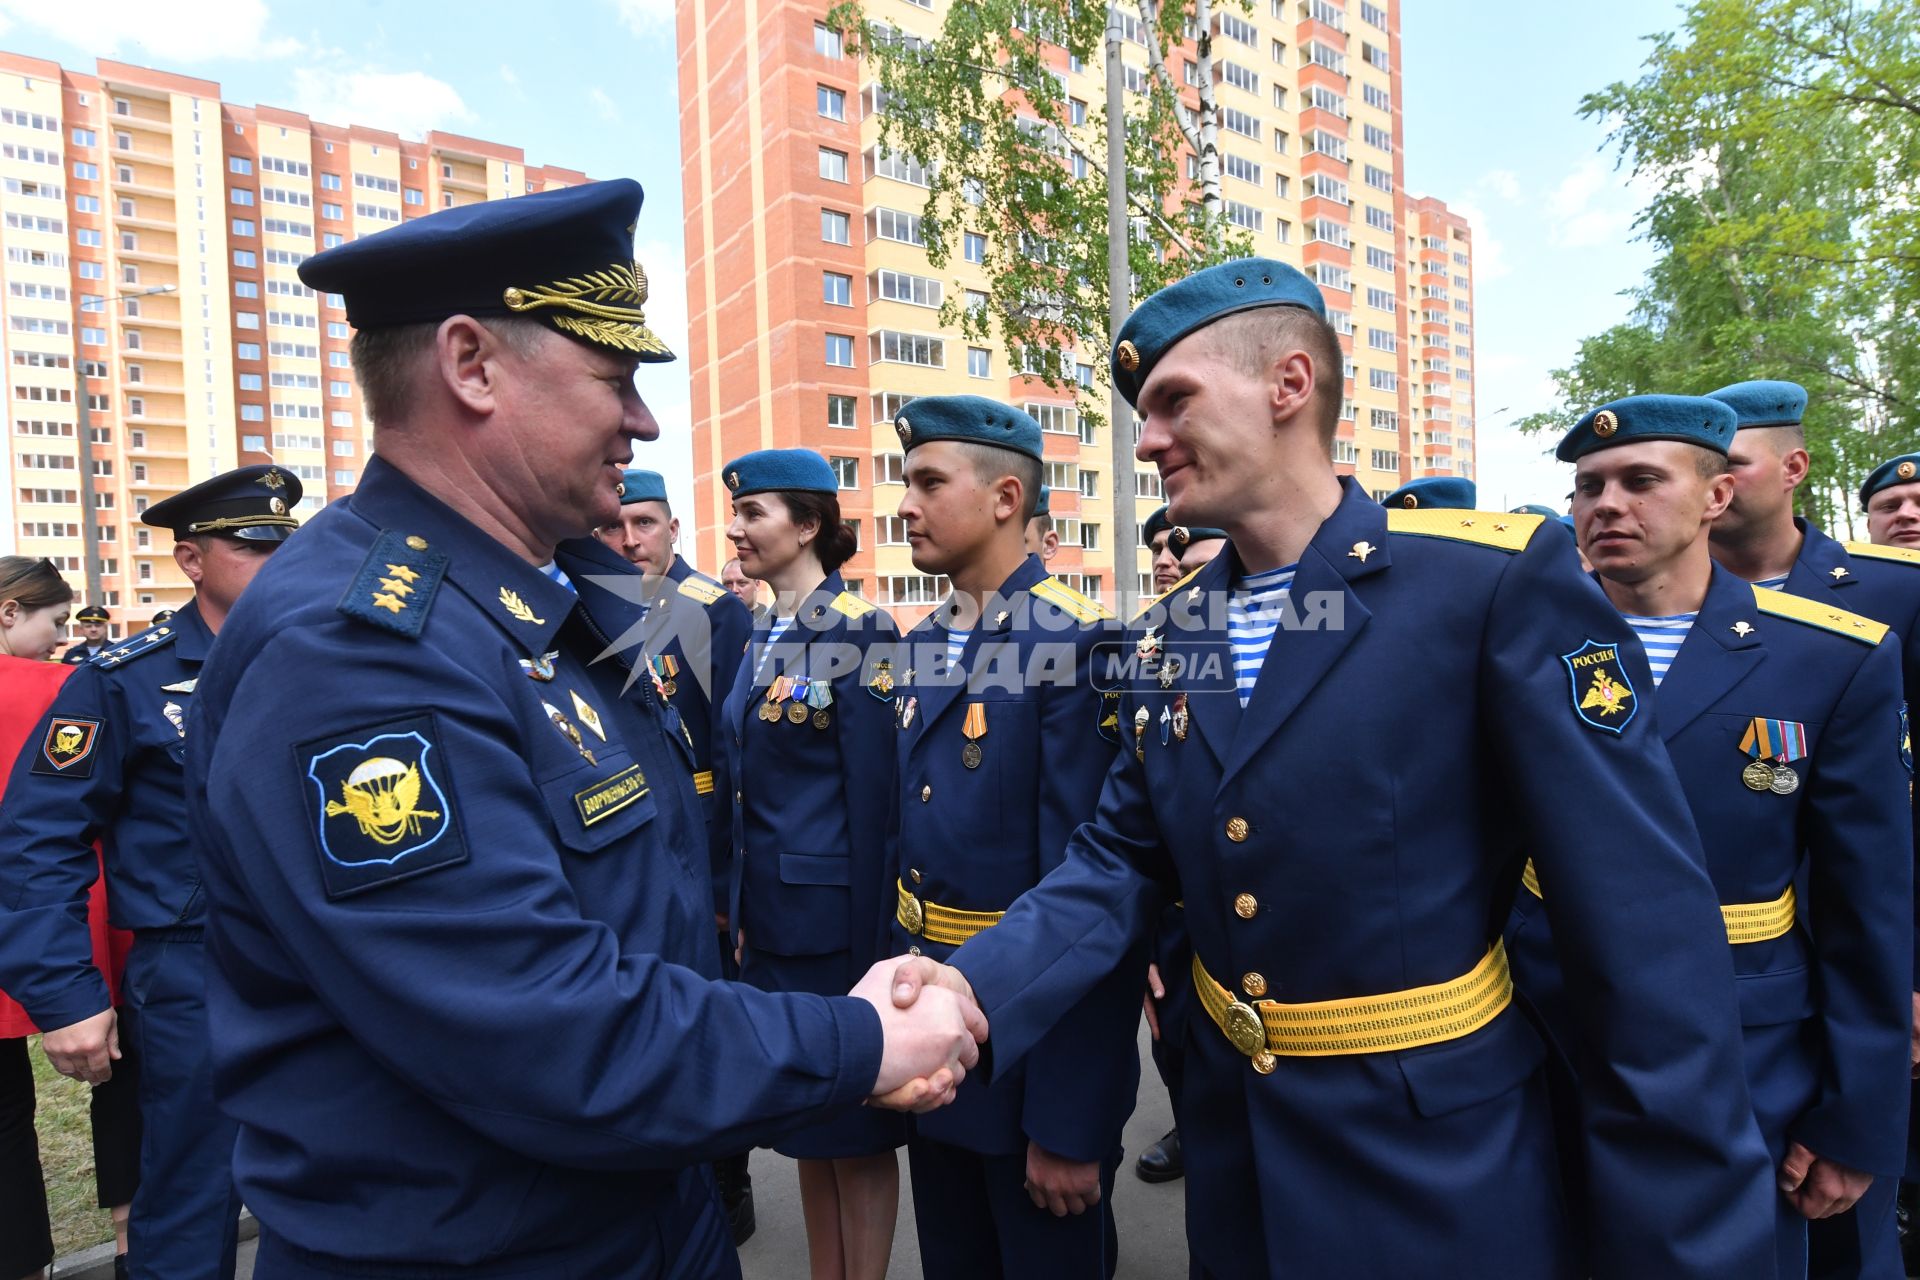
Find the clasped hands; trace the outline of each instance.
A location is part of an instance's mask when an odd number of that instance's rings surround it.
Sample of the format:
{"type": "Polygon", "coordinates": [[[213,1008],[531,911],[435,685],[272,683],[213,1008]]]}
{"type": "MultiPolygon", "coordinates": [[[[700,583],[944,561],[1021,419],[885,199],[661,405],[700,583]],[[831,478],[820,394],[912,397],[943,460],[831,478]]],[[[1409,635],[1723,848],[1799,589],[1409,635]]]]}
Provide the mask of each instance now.
{"type": "Polygon", "coordinates": [[[953,1102],[967,1071],[979,1063],[979,1045],[987,1040],[988,1024],[968,983],[958,970],[924,956],[882,960],[873,965],[849,994],[872,1005],[880,1017],[885,1045],[869,1104],[889,1109],[924,1113],[953,1102]]]}

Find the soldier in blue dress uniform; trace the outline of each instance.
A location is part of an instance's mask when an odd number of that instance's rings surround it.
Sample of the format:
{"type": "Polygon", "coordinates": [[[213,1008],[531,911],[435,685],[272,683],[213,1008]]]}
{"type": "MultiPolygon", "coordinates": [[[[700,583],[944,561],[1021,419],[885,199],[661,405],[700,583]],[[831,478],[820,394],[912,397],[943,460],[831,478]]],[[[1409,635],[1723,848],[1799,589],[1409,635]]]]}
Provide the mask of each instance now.
{"type": "MultiPolygon", "coordinates": [[[[951,579],[953,594],[905,638],[906,669],[895,690],[898,729],[897,858],[887,878],[897,895],[891,948],[946,959],[963,941],[991,928],[1005,908],[1060,861],[1072,830],[1090,817],[1121,736],[1112,700],[1095,687],[1097,644],[1118,639],[1106,608],[1052,578],[1022,544],[1028,506],[1042,474],[1042,430],[1029,414],[975,395],[916,398],[893,422],[905,453],[906,492],[899,505],[917,570],[951,579]]],[[[909,1149],[922,1263],[929,1280],[1017,1274],[1102,1279],[1112,1275],[1118,1251],[1110,1198],[1124,1124],[1133,1107],[1139,1076],[1133,1013],[1144,976],[1144,953],[1126,956],[1016,1069],[992,1083],[970,1081],[953,1107],[920,1118],[909,1149]]]]}
{"type": "MultiPolygon", "coordinates": [[[[717,581],[693,569],[675,550],[681,532],[660,472],[628,467],[622,475],[620,519],[598,531],[599,538],[645,574],[642,591],[646,625],[645,640],[655,693],[685,724],[694,746],[694,780],[707,823],[718,940],[724,977],[738,978],[726,918],[732,850],[732,811],[722,798],[732,790],[725,772],[725,752],[716,748],[727,737],[719,718],[752,630],[752,615],[744,604],[717,581]]],[[[755,1215],[747,1152],[715,1162],[715,1172],[735,1245],[743,1244],[755,1231],[755,1215]]]]}
{"type": "MultiPolygon", "coordinates": [[[[1891,626],[1895,633],[1885,643],[1899,646],[1906,704],[1920,700],[1920,552],[1866,542],[1840,542],[1793,513],[1794,495],[1807,478],[1809,462],[1802,423],[1808,393],[1798,384],[1781,380],[1755,380],[1730,385],[1711,394],[1735,410],[1740,426],[1728,449],[1735,493],[1726,511],[1713,524],[1711,549],[1715,560],[1742,579],[1860,614],[1891,626]]],[[[1864,1277],[1893,1280],[1906,1275],[1894,1219],[1897,1179],[1878,1176],[1853,1210],[1809,1224],[1810,1274],[1828,1280],[1864,1277]]],[[[1883,496],[1901,483],[1898,457],[1874,469],[1863,486],[1861,499],[1872,527],[1875,502],[1889,514],[1899,505],[1883,496]]],[[[1907,461],[1909,477],[1916,474],[1915,460],[1907,461]]],[[[1889,1115],[1886,1123],[1897,1128],[1901,1120],[1889,1115]]],[[[1912,985],[1920,991],[1919,969],[1912,985]]]]}
{"type": "Polygon", "coordinates": [[[1094,818],[1071,836],[1065,863],[942,967],[925,957],[899,962],[896,1001],[932,983],[978,994],[992,1025],[992,1072],[1007,1073],[1143,934],[1162,901],[1183,898],[1195,953],[1181,1120],[1189,1243],[1203,1275],[1764,1276],[1772,1265],[1774,1177],[1743,1085],[1737,1004],[1723,926],[1682,794],[1647,711],[1614,720],[1582,708],[1594,685],[1647,687],[1646,660],[1597,586],[1577,573],[1571,538],[1536,517],[1452,511],[1387,511],[1334,471],[1328,452],[1340,405],[1342,349],[1317,286],[1289,265],[1250,258],[1199,271],[1142,303],[1118,336],[1113,374],[1145,420],[1139,455],[1159,466],[1175,520],[1211,521],[1231,534],[1231,548],[1169,594],[1135,633],[1120,722],[1130,731],[1094,818]],[[1579,1017],[1587,1197],[1609,1226],[1579,1258],[1560,1179],[1539,1033],[1512,1003],[1500,932],[1528,854],[1560,887],[1548,901],[1579,1017]],[[1188,734],[1157,732],[1163,711],[1188,734]]]}
{"type": "Polygon", "coordinates": [[[95,1085],[109,1079],[121,1038],[131,1039],[140,1064],[141,1176],[130,1210],[128,1266],[134,1277],[207,1277],[233,1274],[239,1204],[231,1168],[235,1127],[214,1105],[205,990],[205,910],[185,773],[189,713],[212,641],[255,574],[298,526],[289,512],[302,496],[299,479],[276,465],[257,465],[218,475],[148,508],[141,521],[176,537],[174,557],[195,587],[195,599],[165,624],[137,634],[77,671],[63,684],[40,729],[16,764],[0,814],[0,982],[46,1031],[42,1044],[56,1070],[95,1085]],[[92,844],[98,838],[104,857],[112,925],[135,933],[120,993],[125,1025],[116,1025],[115,1002],[93,962],[86,902],[98,868],[92,844]]]}
{"type": "MultiPolygon", "coordinates": [[[[1557,456],[1577,463],[1575,513],[1585,551],[1601,584],[1647,651],[1655,688],[1632,695],[1652,704],[1705,846],[1738,979],[1748,1084],[1760,1128],[1780,1169],[1776,1264],[1782,1278],[1807,1274],[1807,1222],[1849,1208],[1875,1176],[1897,1176],[1904,1154],[1903,1129],[1886,1122],[1905,1108],[1911,957],[1911,814],[1899,752],[1900,660],[1885,626],[1839,608],[1750,584],[1712,562],[1707,530],[1734,492],[1723,460],[1739,419],[1732,407],[1703,397],[1636,396],[1592,410],[1562,440],[1557,456]]],[[[1558,893],[1548,872],[1528,876],[1509,937],[1517,984],[1565,1039],[1568,1019],[1537,903],[1558,893]]]]}
{"type": "Polygon", "coordinates": [[[62,655],[60,660],[67,665],[78,665],[92,660],[111,647],[108,635],[110,616],[105,608],[94,603],[81,607],[72,620],[80,627],[81,638],[62,655]]]}
{"type": "Polygon", "coordinates": [[[1910,453],[1890,459],[1876,467],[1862,487],[1862,502],[1867,514],[1869,538],[1872,544],[1907,549],[1920,549],[1920,454],[1910,453]]]}
{"type": "Polygon", "coordinates": [[[262,1224],[256,1276],[406,1275],[719,1277],[739,1271],[706,1163],[881,1096],[895,1105],[941,1102],[971,1051],[960,1003],[917,1025],[895,1021],[877,969],[850,998],[767,993],[718,979],[710,869],[689,733],[653,690],[629,565],[589,534],[619,517],[618,485],[635,441],[659,434],[633,380],[640,364],[670,358],[643,315],[648,283],[631,256],[641,188],[621,179],[439,212],[309,258],[300,271],[311,288],[344,296],[376,449],[354,494],[327,505],[262,575],[227,624],[194,698],[187,765],[209,914],[211,1035],[220,1104],[240,1125],[233,1161],[244,1199],[262,1224]],[[287,713],[288,679],[300,681],[299,715],[287,713]]]}
{"type": "Polygon", "coordinates": [[[1154,594],[1164,592],[1182,575],[1179,569],[1179,556],[1170,549],[1169,542],[1174,526],[1168,515],[1168,506],[1162,505],[1149,515],[1142,527],[1142,542],[1149,549],[1154,594]]]}
{"type": "MultiPolygon", "coordinates": [[[[855,550],[855,538],[839,517],[836,476],[824,457],[808,449],[758,451],[733,460],[721,470],[735,510],[728,532],[747,574],[770,584],[776,597],[772,619],[758,627],[722,714],[729,747],[735,851],[732,926],[737,934],[742,981],[767,990],[828,995],[845,990],[884,955],[888,834],[885,809],[894,774],[892,705],[883,675],[867,675],[869,650],[886,650],[898,634],[889,615],[846,589],[838,569],[855,550]]],[[[879,1277],[887,1268],[898,1200],[898,1149],[906,1137],[898,1116],[867,1108],[784,1136],[773,1149],[796,1159],[815,1279],[879,1277]]]]}

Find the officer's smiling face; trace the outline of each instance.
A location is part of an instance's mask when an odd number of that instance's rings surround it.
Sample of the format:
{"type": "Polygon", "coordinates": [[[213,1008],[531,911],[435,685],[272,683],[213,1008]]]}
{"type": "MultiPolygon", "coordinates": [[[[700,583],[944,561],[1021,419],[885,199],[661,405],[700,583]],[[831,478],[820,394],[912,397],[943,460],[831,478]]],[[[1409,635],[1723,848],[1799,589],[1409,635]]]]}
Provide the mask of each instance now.
{"type": "Polygon", "coordinates": [[[632,441],[657,439],[660,429],[635,387],[636,358],[548,332],[527,356],[505,347],[501,362],[510,376],[501,382],[498,422],[505,428],[495,446],[505,489],[541,509],[524,511],[528,526],[555,541],[619,522],[621,510],[617,488],[632,457],[632,441]]]}
{"type": "Polygon", "coordinates": [[[1868,503],[1867,518],[1869,539],[1876,544],[1920,549],[1920,482],[1889,486],[1874,494],[1868,503]]]}
{"type": "Polygon", "coordinates": [[[1635,583],[1667,569],[1704,534],[1706,524],[1723,511],[1732,494],[1733,480],[1724,471],[1703,475],[1702,464],[1712,473],[1715,454],[1684,441],[1654,440],[1602,449],[1578,459],[1573,504],[1577,538],[1583,554],[1603,578],[1635,583]]]}
{"type": "Polygon", "coordinates": [[[727,537],[734,542],[742,570],[750,578],[765,580],[778,575],[794,563],[804,549],[803,534],[810,538],[818,529],[813,521],[804,526],[797,524],[786,504],[776,493],[767,492],[738,497],[734,502],[734,517],[727,530],[727,537]]]}

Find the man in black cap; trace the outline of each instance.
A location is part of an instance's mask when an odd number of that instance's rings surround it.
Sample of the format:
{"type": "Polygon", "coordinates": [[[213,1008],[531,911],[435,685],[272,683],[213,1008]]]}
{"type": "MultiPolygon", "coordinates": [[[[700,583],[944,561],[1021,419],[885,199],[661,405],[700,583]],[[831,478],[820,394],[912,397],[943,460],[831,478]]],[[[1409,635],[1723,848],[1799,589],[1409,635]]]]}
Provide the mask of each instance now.
{"type": "Polygon", "coordinates": [[[344,296],[376,447],[355,493],[320,512],[233,618],[201,693],[190,763],[214,942],[209,979],[223,1108],[239,1122],[235,1176],[260,1225],[263,1275],[733,1276],[739,1268],[705,1163],[876,1096],[899,1106],[947,1100],[986,1031],[969,1003],[896,1011],[878,965],[850,998],[767,993],[720,981],[710,878],[691,744],[654,689],[628,562],[588,534],[620,519],[619,487],[635,441],[659,432],[633,381],[639,365],[672,358],[643,317],[648,284],[632,258],[640,186],[616,180],[439,212],[309,258],[299,271],[307,286],[344,296]],[[300,718],[273,714],[291,671],[303,684],[300,718]]]}
{"type": "Polygon", "coordinates": [[[142,523],[175,534],[174,559],[194,586],[194,600],[164,624],[130,638],[71,675],[15,765],[0,811],[0,982],[44,1029],[43,1048],[56,1071],[97,1086],[111,1077],[123,1035],[137,1042],[143,1137],[140,1185],[131,1206],[128,1267],[135,1278],[232,1276],[239,1204],[230,1169],[235,1128],[213,1103],[203,956],[205,917],[183,771],[189,709],[213,638],[258,570],[298,525],[289,510],[300,498],[300,480],[277,465],[256,465],[221,474],[147,509],[142,523]],[[85,905],[98,866],[91,846],[99,839],[110,882],[110,923],[135,934],[122,985],[123,1023],[93,959],[85,905]]]}
{"type": "Polygon", "coordinates": [[[73,617],[82,637],[62,655],[61,662],[70,665],[78,665],[90,661],[108,648],[108,626],[110,618],[105,608],[96,604],[90,604],[81,608],[73,617]]]}

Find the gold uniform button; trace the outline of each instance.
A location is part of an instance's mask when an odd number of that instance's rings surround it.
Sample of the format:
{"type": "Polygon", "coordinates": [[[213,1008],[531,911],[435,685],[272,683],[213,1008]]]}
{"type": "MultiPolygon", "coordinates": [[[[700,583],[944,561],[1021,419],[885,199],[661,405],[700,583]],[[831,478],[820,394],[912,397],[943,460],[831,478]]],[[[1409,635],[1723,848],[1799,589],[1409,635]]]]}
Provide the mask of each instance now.
{"type": "Polygon", "coordinates": [[[919,957],[923,954],[920,948],[916,946],[909,947],[909,955],[913,957],[919,957]]]}
{"type": "Polygon", "coordinates": [[[922,802],[925,803],[930,802],[931,790],[931,785],[923,785],[920,795],[922,802]]]}
{"type": "Polygon", "coordinates": [[[918,884],[922,882],[922,873],[917,869],[909,869],[909,876],[913,883],[918,884]]]}
{"type": "Polygon", "coordinates": [[[1228,819],[1225,827],[1225,831],[1228,838],[1235,843],[1244,842],[1249,834],[1250,826],[1244,817],[1235,816],[1228,819]]]}
{"type": "Polygon", "coordinates": [[[1274,1071],[1277,1064],[1276,1057],[1270,1052],[1262,1051],[1251,1056],[1252,1065],[1257,1072],[1263,1075],[1270,1074],[1274,1071]]]}
{"type": "Polygon", "coordinates": [[[1250,997],[1263,997],[1267,991],[1267,982],[1263,975],[1256,972],[1249,972],[1243,976],[1243,987],[1250,997]]]}
{"type": "Polygon", "coordinates": [[[429,545],[425,539],[415,535],[408,536],[405,540],[407,546],[414,551],[424,551],[428,549],[429,545]]]}
{"type": "Polygon", "coordinates": [[[1241,893],[1234,899],[1234,910],[1241,919],[1252,919],[1258,910],[1258,901],[1251,893],[1241,893]]]}

